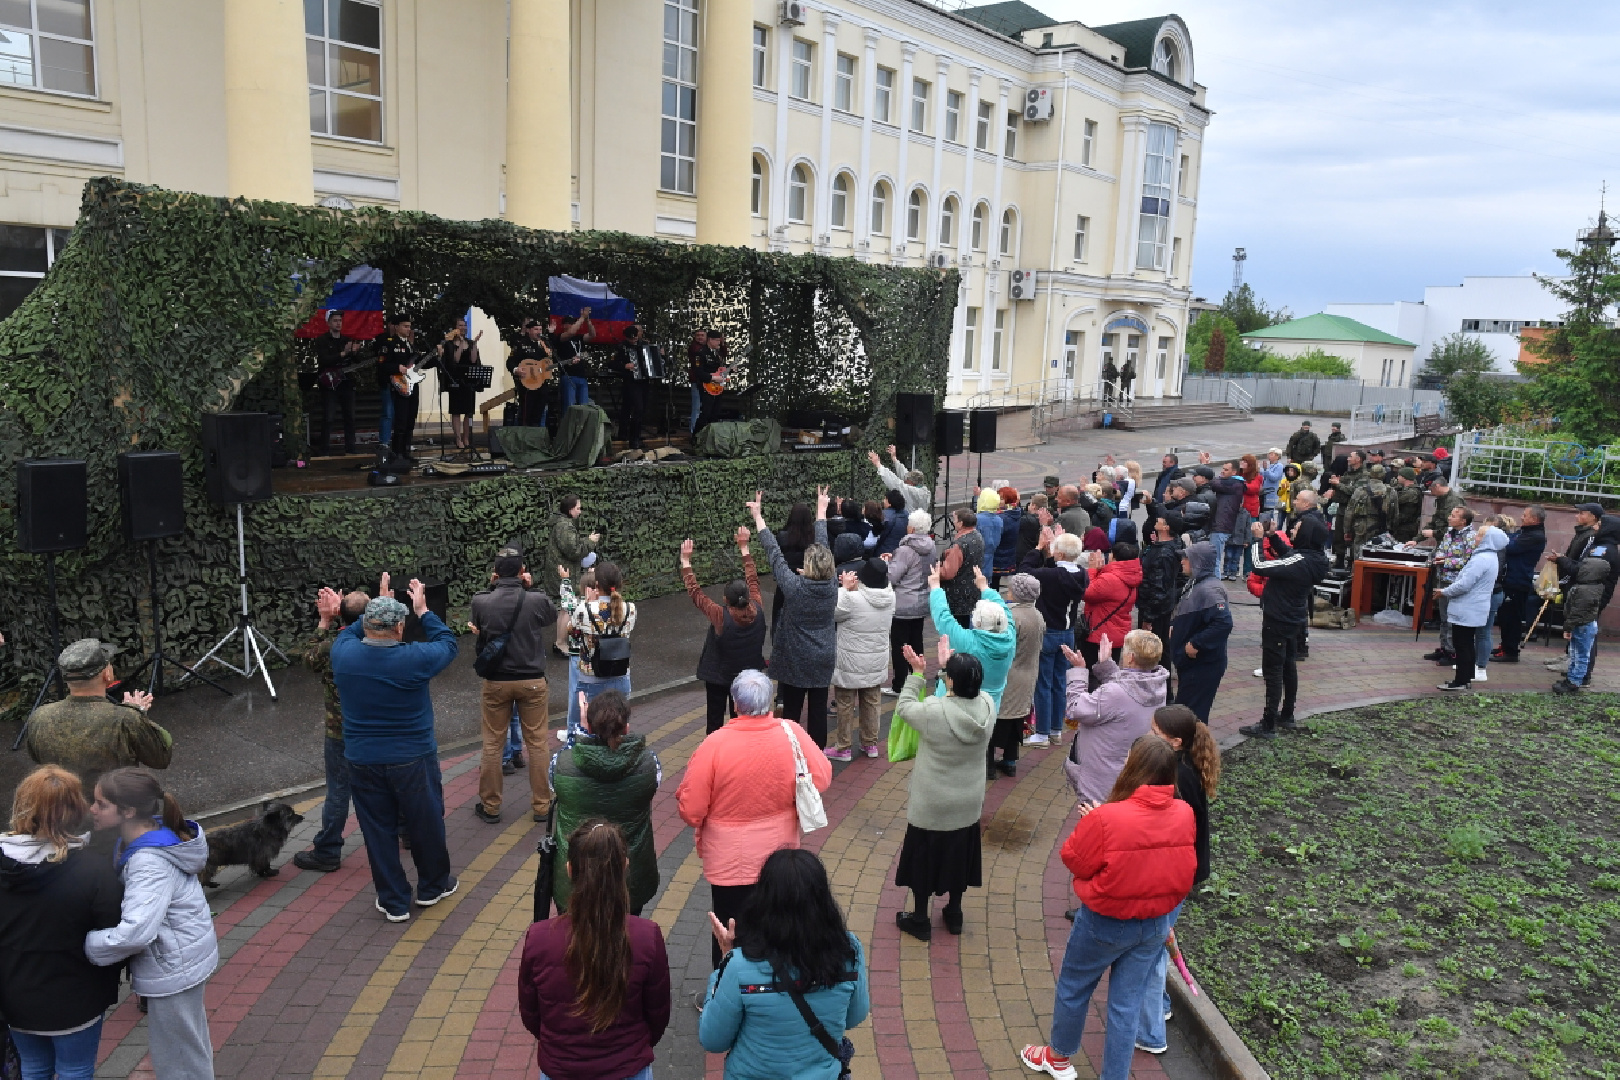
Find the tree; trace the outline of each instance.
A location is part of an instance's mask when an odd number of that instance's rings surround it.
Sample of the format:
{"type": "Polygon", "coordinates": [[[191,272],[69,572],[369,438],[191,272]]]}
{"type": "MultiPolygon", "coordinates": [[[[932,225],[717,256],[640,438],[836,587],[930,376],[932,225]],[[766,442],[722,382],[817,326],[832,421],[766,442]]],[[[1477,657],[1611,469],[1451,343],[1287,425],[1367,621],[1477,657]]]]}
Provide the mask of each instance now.
{"type": "Polygon", "coordinates": [[[1620,270],[1604,217],[1600,214],[1599,227],[1577,250],[1559,249],[1554,253],[1569,267],[1567,279],[1541,278],[1542,284],[1570,306],[1562,326],[1550,328],[1540,339],[1525,343],[1541,362],[1519,364],[1519,371],[1530,380],[1524,396],[1533,407],[1558,419],[1562,431],[1591,446],[1620,440],[1620,342],[1605,315],[1620,299],[1620,270]]]}
{"type": "Polygon", "coordinates": [[[1467,428],[1494,427],[1504,422],[1519,400],[1516,388],[1505,380],[1473,370],[1464,370],[1451,376],[1446,382],[1443,392],[1451,420],[1467,428]]]}
{"type": "Polygon", "coordinates": [[[1295,374],[1312,373],[1332,378],[1348,378],[1354,375],[1353,365],[1343,358],[1330,354],[1319,348],[1314,348],[1292,357],[1284,357],[1265,353],[1257,370],[1263,373],[1284,373],[1295,374]]]}
{"type": "Polygon", "coordinates": [[[1213,311],[1202,316],[1189,330],[1187,344],[1190,372],[1221,372],[1236,373],[1258,371],[1266,354],[1242,343],[1238,329],[1232,320],[1213,311]],[[1207,359],[1214,335],[1218,331],[1222,339],[1221,366],[1217,368],[1209,366],[1207,359]]]}
{"type": "Polygon", "coordinates": [[[1208,347],[1204,357],[1204,370],[1213,373],[1218,373],[1225,370],[1227,343],[1226,335],[1219,326],[1215,326],[1212,330],[1209,338],[1208,347]]]}
{"type": "Polygon", "coordinates": [[[1477,337],[1459,331],[1445,336],[1434,344],[1422,370],[1418,372],[1418,377],[1442,385],[1459,373],[1469,372],[1478,373],[1494,370],[1494,356],[1486,345],[1477,337]]]}
{"type": "Polygon", "coordinates": [[[1245,284],[1227,293],[1216,313],[1231,321],[1239,335],[1251,333],[1256,330],[1288,321],[1293,317],[1287,308],[1270,309],[1255,294],[1251,286],[1245,284]]]}

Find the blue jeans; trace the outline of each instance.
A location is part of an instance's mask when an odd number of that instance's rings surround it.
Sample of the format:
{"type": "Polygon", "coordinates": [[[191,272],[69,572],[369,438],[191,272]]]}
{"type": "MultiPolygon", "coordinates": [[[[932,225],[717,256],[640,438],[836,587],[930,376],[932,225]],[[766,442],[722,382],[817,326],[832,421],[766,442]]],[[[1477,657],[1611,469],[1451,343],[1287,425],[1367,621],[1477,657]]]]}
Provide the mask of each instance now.
{"type": "Polygon", "coordinates": [[[562,407],[564,411],[576,404],[589,404],[588,389],[588,382],[585,377],[579,376],[563,375],[560,380],[561,384],[562,407]]]}
{"type": "Polygon", "coordinates": [[[1064,645],[1073,646],[1073,630],[1048,630],[1044,632],[1034,704],[1036,733],[1050,736],[1054,730],[1061,734],[1066,710],[1066,681],[1069,665],[1060,648],[1064,645]]]}
{"type": "Polygon", "coordinates": [[[417,898],[432,899],[448,889],[452,878],[443,817],[444,809],[441,774],[436,754],[429,753],[413,761],[378,765],[349,763],[352,799],[364,838],[379,902],[391,915],[408,913],[412,891],[400,860],[398,838],[400,822],[411,843],[411,855],[418,874],[417,898]]]}
{"type": "Polygon", "coordinates": [[[1505,595],[1504,591],[1498,590],[1492,594],[1487,622],[1476,630],[1476,667],[1486,668],[1492,651],[1491,633],[1499,610],[1503,603],[1505,595]]]}
{"type": "Polygon", "coordinates": [[[511,761],[523,748],[521,729],[517,707],[514,703],[512,716],[510,720],[505,744],[503,748],[502,759],[503,763],[511,761]]]}
{"type": "MultiPolygon", "coordinates": [[[[1136,1041],[1142,1045],[1156,1048],[1168,1046],[1165,1016],[1171,1009],[1171,1001],[1165,986],[1169,953],[1167,949],[1160,949],[1142,997],[1142,1005],[1137,1024],[1136,1041]]],[[[1169,925],[1173,928],[1185,901],[1168,915],[1169,925]]]]}
{"type": "Polygon", "coordinates": [[[81,1031],[66,1035],[46,1036],[27,1034],[13,1030],[11,1036],[18,1052],[23,1080],[76,1080],[93,1080],[102,1026],[99,1018],[93,1025],[81,1031]]]}
{"type": "Polygon", "coordinates": [[[380,392],[379,446],[385,447],[389,445],[392,436],[394,413],[394,393],[391,387],[384,387],[380,392]]]}
{"type": "Polygon", "coordinates": [[[568,727],[570,744],[581,728],[581,718],[579,706],[579,692],[584,691],[587,703],[599,695],[611,690],[618,690],[628,698],[631,691],[631,682],[629,674],[614,678],[599,678],[582,675],[578,672],[577,659],[571,659],[570,664],[570,677],[568,727]]]}
{"type": "Polygon", "coordinates": [[[701,409],[701,389],[696,385],[691,385],[690,390],[690,404],[691,408],[689,422],[689,432],[695,432],[701,409]]]}
{"type": "Polygon", "coordinates": [[[1211,532],[1207,538],[1217,554],[1217,576],[1225,576],[1226,546],[1231,534],[1211,532]]]}
{"type": "Polygon", "coordinates": [[[1578,684],[1584,681],[1587,676],[1597,635],[1598,623],[1594,620],[1574,628],[1571,632],[1569,651],[1570,658],[1566,678],[1569,683],[1578,684]]]}
{"type": "Polygon", "coordinates": [[[1105,971],[1109,976],[1105,1048],[1100,1080],[1128,1080],[1136,1041],[1138,1017],[1156,958],[1164,954],[1164,941],[1170,928],[1169,915],[1143,919],[1116,919],[1094,913],[1082,904],[1077,910],[1056,986],[1050,1046],[1057,1055],[1072,1056],[1079,1051],[1091,997],[1105,971]]]}
{"type": "Polygon", "coordinates": [[[312,843],[314,854],[322,860],[338,860],[342,857],[343,832],[349,813],[351,794],[350,766],[345,756],[345,740],[326,737],[324,741],[326,792],[325,801],[322,809],[321,826],[312,843]]]}

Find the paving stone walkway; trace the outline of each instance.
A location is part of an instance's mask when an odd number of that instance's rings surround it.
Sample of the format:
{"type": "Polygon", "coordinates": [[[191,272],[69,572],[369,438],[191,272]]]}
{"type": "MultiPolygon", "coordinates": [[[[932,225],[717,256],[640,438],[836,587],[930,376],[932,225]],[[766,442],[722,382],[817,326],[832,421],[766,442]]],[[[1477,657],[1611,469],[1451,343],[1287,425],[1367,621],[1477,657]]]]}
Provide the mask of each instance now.
{"type": "MultiPolygon", "coordinates": [[[[477,755],[463,753],[443,761],[448,838],[461,886],[456,895],[396,926],[376,914],[365,853],[352,823],[341,870],[323,876],[287,866],[264,881],[225,870],[213,898],[223,959],[207,993],[219,1076],[253,1080],[281,1077],[517,1080],[536,1076],[533,1041],[518,1020],[515,986],[519,946],[529,918],[539,830],[526,813],[491,827],[473,817],[477,755]]],[[[1056,751],[1027,752],[1017,778],[989,785],[984,816],[985,886],[966,895],[964,934],[955,938],[939,929],[927,946],[899,933],[892,921],[907,899],[891,882],[904,829],[910,764],[861,759],[836,766],[827,801],[829,826],[806,839],[825,862],[852,929],[866,944],[871,967],[872,1017],[849,1034],[857,1047],[854,1072],[860,1078],[1027,1077],[1015,1054],[1024,1043],[1045,1041],[1055,975],[1069,929],[1062,912],[1075,901],[1056,851],[1076,821],[1056,751]]],[[[707,892],[689,830],[677,817],[673,793],[703,732],[703,693],[677,689],[636,705],[633,723],[662,758],[665,782],[653,809],[663,885],[646,911],[667,934],[677,1000],[670,1029],[659,1046],[655,1074],[662,1078],[719,1077],[724,1060],[699,1048],[690,995],[703,988],[708,972],[707,892]]],[[[1435,640],[1414,646],[1411,633],[1367,624],[1351,632],[1316,631],[1301,674],[1300,715],[1435,692],[1442,670],[1418,658],[1435,640]]],[[[1237,631],[1213,726],[1224,745],[1239,740],[1236,728],[1259,717],[1264,685],[1250,673],[1258,663],[1258,610],[1233,587],[1237,631]]],[[[133,1000],[123,1001],[105,1026],[98,1077],[149,1077],[145,1028],[133,1000]]],[[[1539,664],[1555,651],[1532,645],[1517,666],[1493,665],[1482,692],[1545,690],[1553,680],[1539,664]]],[[[1171,1023],[1172,1052],[1161,1060],[1138,1052],[1133,1076],[1176,1080],[1209,1075],[1186,1051],[1176,1024],[1171,1023]]],[[[1100,998],[1088,1023],[1081,1076],[1094,1076],[1103,1048],[1100,998]]],[[[288,858],[318,826],[318,799],[301,803],[309,818],[283,852],[288,858]]],[[[1620,668],[1599,659],[1595,687],[1620,690],[1620,668]]],[[[508,779],[516,796],[525,784],[521,773],[508,779]]]]}

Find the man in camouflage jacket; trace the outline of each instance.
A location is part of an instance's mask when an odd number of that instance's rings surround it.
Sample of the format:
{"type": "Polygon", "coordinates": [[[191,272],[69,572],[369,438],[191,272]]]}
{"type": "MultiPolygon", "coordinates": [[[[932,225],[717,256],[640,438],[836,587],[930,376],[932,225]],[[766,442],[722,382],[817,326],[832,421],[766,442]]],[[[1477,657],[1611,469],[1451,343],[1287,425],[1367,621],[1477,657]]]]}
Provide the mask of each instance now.
{"type": "Polygon", "coordinates": [[[1403,467],[1399,472],[1394,491],[1394,504],[1390,512],[1389,531],[1395,540],[1405,543],[1417,539],[1422,518],[1423,490],[1416,484],[1417,472],[1410,467],[1403,467]]]}
{"type": "Polygon", "coordinates": [[[101,774],[120,767],[141,766],[163,770],[170,764],[172,741],[168,732],[145,716],[152,703],[151,695],[141,691],[125,692],[122,705],[111,702],[105,694],[117,681],[110,661],[117,648],[93,638],[74,641],[59,653],[57,664],[68,686],[68,697],[42,706],[29,717],[24,738],[29,754],[37,764],[56,764],[78,775],[88,802],[93,797],[95,785],[101,774]]]}
{"type": "MultiPolygon", "coordinates": [[[[330,652],[332,643],[345,626],[361,617],[370,598],[366,592],[357,590],[344,596],[338,618],[322,613],[317,629],[305,645],[303,656],[306,666],[322,678],[325,708],[325,759],[326,797],[322,812],[322,826],[314,839],[312,848],[295,854],[292,862],[301,869],[327,873],[338,869],[341,863],[344,827],[349,816],[350,782],[346,758],[341,700],[331,671],[330,652]]],[[[385,594],[389,587],[388,575],[383,574],[381,589],[385,594]]]]}

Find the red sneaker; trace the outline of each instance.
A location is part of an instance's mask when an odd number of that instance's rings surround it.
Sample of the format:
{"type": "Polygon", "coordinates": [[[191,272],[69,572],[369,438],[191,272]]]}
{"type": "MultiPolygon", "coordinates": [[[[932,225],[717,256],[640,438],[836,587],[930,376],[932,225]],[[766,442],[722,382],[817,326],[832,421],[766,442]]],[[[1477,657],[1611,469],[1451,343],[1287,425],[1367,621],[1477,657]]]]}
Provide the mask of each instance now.
{"type": "Polygon", "coordinates": [[[1077,1074],[1069,1059],[1056,1056],[1048,1045],[1037,1046],[1027,1045],[1021,1050],[1020,1058],[1029,1069],[1039,1073],[1047,1073],[1056,1080],[1076,1080],[1077,1074]]]}

